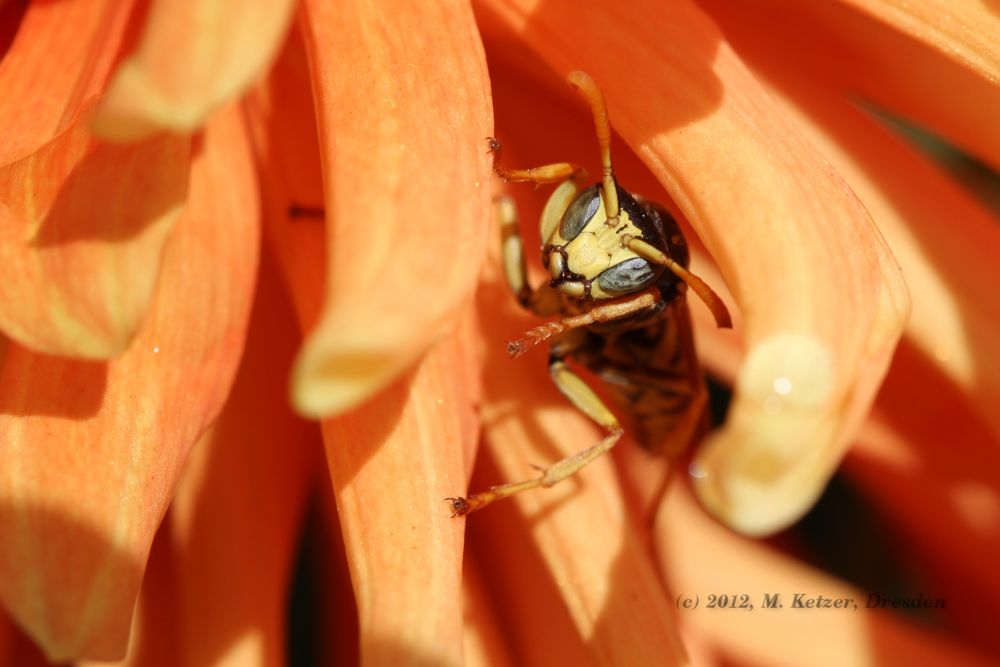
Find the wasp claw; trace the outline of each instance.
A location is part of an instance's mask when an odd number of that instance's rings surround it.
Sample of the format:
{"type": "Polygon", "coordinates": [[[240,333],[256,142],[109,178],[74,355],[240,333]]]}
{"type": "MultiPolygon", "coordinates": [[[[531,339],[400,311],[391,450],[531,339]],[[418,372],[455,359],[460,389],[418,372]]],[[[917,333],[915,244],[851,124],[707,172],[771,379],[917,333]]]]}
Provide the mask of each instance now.
{"type": "Polygon", "coordinates": [[[468,513],[471,507],[464,497],[451,497],[443,499],[449,503],[453,512],[451,518],[462,516],[468,513]]]}
{"type": "Polygon", "coordinates": [[[507,341],[506,345],[507,347],[507,353],[510,358],[515,358],[525,353],[529,344],[526,339],[521,339],[514,341],[507,341]]]}
{"type": "Polygon", "coordinates": [[[488,152],[497,155],[501,152],[502,144],[498,138],[492,137],[487,137],[486,139],[488,146],[488,152]]]}

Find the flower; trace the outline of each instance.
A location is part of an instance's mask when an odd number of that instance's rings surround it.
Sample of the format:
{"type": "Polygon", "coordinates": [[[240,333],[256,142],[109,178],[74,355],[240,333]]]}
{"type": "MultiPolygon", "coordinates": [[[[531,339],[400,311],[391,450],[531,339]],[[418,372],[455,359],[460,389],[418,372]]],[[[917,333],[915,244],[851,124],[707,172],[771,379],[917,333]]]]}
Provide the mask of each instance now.
{"type": "Polygon", "coordinates": [[[253,5],[154,0],[146,11],[129,2],[0,4],[0,171],[0,331],[0,599],[12,622],[0,618],[0,654],[15,663],[38,648],[52,661],[124,659],[127,664],[279,664],[286,658],[286,605],[292,571],[311,574],[322,658],[371,664],[740,663],[757,664],[981,663],[999,647],[990,626],[999,483],[995,465],[998,302],[989,294],[1000,237],[993,215],[850,101],[856,98],[918,122],[997,169],[1000,144],[989,121],[998,107],[996,14],[971,2],[915,8],[887,0],[741,3],[634,0],[627,7],[552,0],[479,0],[432,3],[274,0],[253,5]],[[736,333],[719,332],[701,305],[691,306],[705,367],[734,387],[727,420],[696,453],[691,486],[677,479],[658,502],[663,468],[626,444],[551,490],[527,493],[463,520],[449,518],[443,496],[528,475],[526,464],[549,462],[596,439],[596,430],[548,384],[538,353],[509,361],[502,343],[535,323],[515,306],[497,268],[490,198],[500,186],[516,198],[529,240],[544,196],[524,186],[495,184],[484,138],[503,136],[505,163],[528,166],[565,158],[592,165],[597,152],[585,108],[558,79],[571,69],[585,69],[603,86],[616,132],[615,166],[622,185],[669,205],[696,233],[694,266],[736,312],[736,333]],[[840,579],[783,544],[751,539],[783,529],[808,511],[843,461],[844,474],[893,530],[895,562],[909,562],[934,608],[934,632],[885,608],[864,608],[879,591],[840,579]],[[481,432],[481,464],[468,484],[481,432]]]}

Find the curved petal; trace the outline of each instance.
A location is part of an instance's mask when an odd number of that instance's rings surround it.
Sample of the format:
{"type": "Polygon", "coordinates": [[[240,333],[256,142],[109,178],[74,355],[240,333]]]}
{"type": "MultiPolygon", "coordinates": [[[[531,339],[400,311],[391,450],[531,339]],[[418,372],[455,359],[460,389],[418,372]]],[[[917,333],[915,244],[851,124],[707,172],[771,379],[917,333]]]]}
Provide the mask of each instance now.
{"type": "Polygon", "coordinates": [[[1000,26],[1000,17],[982,2],[966,0],[906,3],[895,0],[842,0],[838,2],[800,2],[796,0],[763,0],[756,2],[701,1],[728,32],[753,31],[767,38],[763,50],[773,60],[811,80],[826,81],[851,94],[930,129],[1000,170],[1000,126],[995,121],[1000,104],[1000,64],[996,36],[1000,26]]]}
{"type": "Polygon", "coordinates": [[[462,665],[463,629],[461,571],[464,522],[450,518],[444,493],[465,486],[467,458],[478,438],[478,422],[468,398],[467,366],[474,363],[472,328],[465,326],[433,347],[415,369],[361,407],[341,417],[323,421],[323,435],[358,607],[362,665],[416,664],[462,665]]]}
{"type": "Polygon", "coordinates": [[[973,410],[962,390],[950,383],[914,346],[902,344],[883,387],[871,419],[859,436],[858,443],[845,463],[845,470],[863,489],[879,513],[898,527],[897,548],[913,566],[920,569],[922,585],[947,597],[947,607],[940,612],[948,626],[996,652],[1000,650],[1000,640],[990,619],[1000,612],[1000,583],[996,576],[996,555],[1000,544],[1000,440],[973,410]]]}
{"type": "Polygon", "coordinates": [[[281,45],[294,8],[294,0],[258,0],[250,4],[234,0],[210,0],[193,3],[182,0],[155,0],[150,7],[145,28],[136,53],[121,64],[110,83],[94,121],[94,130],[99,136],[118,141],[135,141],[163,131],[190,132],[198,128],[210,112],[237,96],[266,68],[281,45]]]}
{"type": "Polygon", "coordinates": [[[177,572],[174,560],[175,553],[170,542],[170,530],[171,516],[169,511],[160,526],[150,548],[132,621],[132,626],[126,653],[121,660],[110,663],[104,660],[78,660],[73,663],[75,667],[168,667],[179,664],[179,659],[182,648],[177,621],[179,614],[175,593],[177,581],[177,572]]]}
{"type": "Polygon", "coordinates": [[[288,591],[308,496],[322,472],[322,445],[318,427],[295,416],[288,405],[286,386],[273,380],[284,376],[300,340],[297,322],[273,270],[262,272],[243,361],[226,405],[213,426],[192,451],[170,508],[169,536],[174,555],[177,640],[178,665],[255,665],[277,667],[285,664],[288,591]]]}
{"type": "MultiPolygon", "coordinates": [[[[494,609],[480,567],[466,557],[463,570],[464,650],[465,664],[471,667],[507,667],[515,664],[501,621],[494,609]]],[[[551,663],[530,663],[534,664],[553,664],[551,663]]],[[[560,656],[565,660],[565,655],[560,656]]]]}
{"type": "Polygon", "coordinates": [[[791,109],[817,146],[829,157],[867,205],[898,260],[915,297],[906,336],[952,383],[962,388],[967,398],[1000,437],[1000,416],[995,408],[1000,402],[1000,303],[992,286],[1000,283],[1000,221],[971,195],[879,125],[848,104],[820,90],[794,85],[787,89],[813,120],[791,109]]]}
{"type": "Polygon", "coordinates": [[[853,8],[891,26],[944,56],[958,62],[987,81],[997,82],[1000,78],[1000,42],[995,38],[1000,31],[1000,13],[975,0],[924,0],[918,4],[902,0],[839,0],[840,4],[853,8]]]}
{"type": "Polygon", "coordinates": [[[786,67],[784,62],[769,58],[772,37],[732,24],[729,33],[741,51],[767,77],[770,92],[851,185],[871,213],[898,260],[915,297],[906,336],[965,393],[1000,435],[1000,416],[994,408],[1000,400],[1000,305],[992,285],[1000,283],[1000,227],[996,218],[949,177],[875,121],[848,102],[842,95],[786,67]]]}
{"type": "Polygon", "coordinates": [[[190,202],[165,251],[163,274],[151,311],[130,350],[114,361],[105,363],[62,360],[33,353],[8,342],[0,371],[0,541],[0,601],[55,662],[81,657],[111,659],[123,654],[142,571],[153,536],[166,508],[189,448],[220,410],[241,354],[257,260],[257,191],[240,118],[231,112],[210,126],[193,164],[190,202]]]}
{"type": "Polygon", "coordinates": [[[352,407],[395,378],[448,329],[457,309],[468,300],[477,280],[490,210],[490,161],[482,144],[493,128],[488,78],[476,24],[465,0],[439,0],[421,3],[348,1],[336,4],[312,0],[304,3],[303,24],[316,94],[326,196],[328,276],[323,314],[295,365],[292,398],[300,413],[322,417],[352,407]]]}
{"type": "Polygon", "coordinates": [[[698,508],[682,484],[673,486],[657,526],[657,542],[665,571],[680,595],[690,599],[700,596],[699,607],[682,612],[681,620],[711,639],[725,655],[736,657],[738,665],[795,666],[806,664],[819,666],[921,664],[975,665],[984,667],[993,662],[948,637],[887,610],[866,608],[870,595],[781,554],[766,545],[742,539],[714,523],[698,508]],[[752,610],[707,608],[706,594],[719,592],[743,595],[755,606],[752,610]],[[830,600],[831,607],[795,608],[795,594],[801,594],[801,601],[830,600]],[[780,607],[762,608],[766,596],[771,596],[780,607]],[[836,600],[845,600],[847,607],[833,607],[836,600]],[[720,612],[726,616],[720,623],[720,612]]]}
{"type": "Polygon", "coordinates": [[[699,493],[708,507],[737,530],[758,535],[786,527],[810,507],[835,469],[874,396],[906,319],[910,303],[897,266],[861,203],[789,119],[768,98],[709,20],[688,2],[673,2],[668,13],[651,0],[633,3],[626,17],[609,7],[583,10],[567,1],[482,0],[555,70],[587,69],[604,89],[616,128],[657,175],[714,256],[744,315],[747,350],[727,424],[707,444],[697,462],[699,493]]]}
{"type": "Polygon", "coordinates": [[[0,62],[0,89],[5,93],[0,98],[0,127],[5,132],[0,145],[0,164],[6,164],[29,155],[51,140],[77,115],[80,105],[99,92],[104,84],[124,39],[134,0],[96,0],[89,2],[32,3],[25,10],[12,43],[0,62]]]}
{"type": "MultiPolygon", "coordinates": [[[[323,424],[330,473],[336,493],[340,522],[331,529],[343,529],[358,610],[362,661],[366,664],[394,664],[409,660],[440,664],[460,664],[463,651],[460,577],[462,542],[462,522],[449,520],[443,496],[462,485],[476,439],[478,425],[471,408],[478,394],[470,332],[461,330],[437,346],[411,374],[396,382],[360,409],[323,424]]],[[[300,323],[306,328],[315,322],[322,304],[321,283],[325,234],[321,191],[318,185],[319,162],[315,147],[313,113],[300,45],[294,35],[267,81],[255,91],[246,105],[257,145],[266,202],[266,239],[290,288],[300,323]]]]}
{"type": "MultiPolygon", "coordinates": [[[[630,508],[615,479],[610,457],[602,457],[554,488],[523,493],[504,503],[516,502],[525,520],[511,530],[530,531],[593,661],[598,664],[657,665],[686,664],[686,660],[665,593],[629,516],[630,508]]],[[[516,482],[534,475],[529,466],[550,463],[601,440],[599,432],[584,416],[568,404],[550,382],[541,355],[533,352],[518,360],[508,359],[504,339],[533,325],[526,316],[516,317],[514,302],[493,263],[478,294],[482,330],[486,333],[487,353],[484,371],[484,428],[488,446],[502,477],[490,483],[516,482]]],[[[507,538],[495,544],[502,560],[507,538]]],[[[481,521],[480,514],[471,514],[468,521],[481,521]]],[[[501,510],[486,508],[482,514],[501,510]]]]}
{"type": "Polygon", "coordinates": [[[121,352],[133,338],[152,296],[166,236],[179,214],[185,198],[189,168],[189,140],[165,137],[128,147],[109,146],[93,140],[88,129],[96,95],[104,81],[122,43],[132,2],[96,2],[34,4],[26,10],[14,42],[0,65],[0,126],[5,134],[0,146],[0,307],[0,328],[21,344],[41,352],[87,358],[106,358],[121,352]]]}
{"type": "Polygon", "coordinates": [[[165,136],[125,147],[95,142],[88,131],[89,110],[55,138],[27,157],[0,168],[0,295],[0,329],[24,346],[44,353],[94,359],[109,358],[122,352],[131,342],[152,299],[166,238],[181,212],[187,192],[190,140],[165,136]]]}

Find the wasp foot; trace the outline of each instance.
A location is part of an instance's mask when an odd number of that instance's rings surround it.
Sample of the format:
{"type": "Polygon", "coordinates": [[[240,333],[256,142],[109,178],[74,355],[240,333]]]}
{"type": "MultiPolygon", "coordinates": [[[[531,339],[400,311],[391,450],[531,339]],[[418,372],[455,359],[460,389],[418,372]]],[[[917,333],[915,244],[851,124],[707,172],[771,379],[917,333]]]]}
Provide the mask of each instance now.
{"type": "Polygon", "coordinates": [[[451,518],[463,516],[472,510],[472,507],[465,498],[461,497],[449,497],[444,500],[449,503],[452,510],[451,518]]]}

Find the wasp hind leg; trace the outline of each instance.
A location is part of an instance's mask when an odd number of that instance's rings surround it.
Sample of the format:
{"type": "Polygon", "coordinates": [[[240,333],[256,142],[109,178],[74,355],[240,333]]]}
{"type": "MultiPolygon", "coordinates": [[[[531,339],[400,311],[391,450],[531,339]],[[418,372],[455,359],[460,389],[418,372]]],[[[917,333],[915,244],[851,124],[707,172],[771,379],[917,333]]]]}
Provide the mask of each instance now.
{"type": "Polygon", "coordinates": [[[617,419],[591,388],[559,357],[553,356],[549,361],[550,374],[558,389],[579,410],[605,429],[606,435],[602,441],[586,449],[569,456],[544,469],[541,475],[533,479],[492,487],[487,491],[466,497],[448,498],[455,517],[483,508],[495,501],[529,489],[550,487],[571,476],[588,464],[614,447],[624,432],[617,419]]]}

